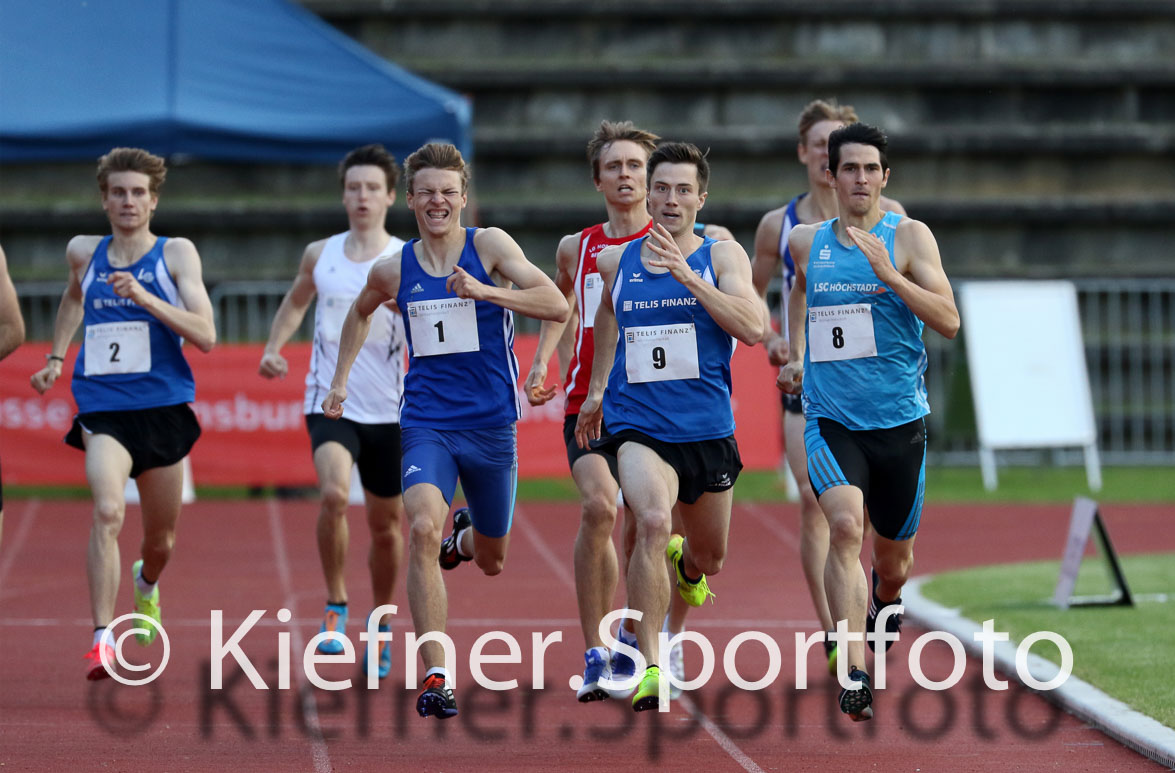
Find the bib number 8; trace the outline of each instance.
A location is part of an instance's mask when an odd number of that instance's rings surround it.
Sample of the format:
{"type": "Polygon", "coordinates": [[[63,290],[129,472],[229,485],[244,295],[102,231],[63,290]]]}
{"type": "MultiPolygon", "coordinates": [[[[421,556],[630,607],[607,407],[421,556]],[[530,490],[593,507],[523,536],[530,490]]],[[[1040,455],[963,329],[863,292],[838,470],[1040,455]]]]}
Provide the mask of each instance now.
{"type": "Polygon", "coordinates": [[[843,335],[843,329],[840,327],[832,327],[832,343],[834,348],[841,349],[844,347],[845,343],[843,335]]]}

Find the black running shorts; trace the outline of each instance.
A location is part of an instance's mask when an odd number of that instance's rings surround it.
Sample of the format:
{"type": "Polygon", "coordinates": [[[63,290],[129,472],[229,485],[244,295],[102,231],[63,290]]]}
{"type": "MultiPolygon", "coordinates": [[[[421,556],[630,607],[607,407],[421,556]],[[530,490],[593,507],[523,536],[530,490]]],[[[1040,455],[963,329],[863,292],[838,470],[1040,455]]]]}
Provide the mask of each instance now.
{"type": "Polygon", "coordinates": [[[357,465],[362,486],[373,495],[381,497],[392,497],[402,494],[401,469],[401,432],[399,423],[365,424],[342,418],[334,421],[321,414],[307,414],[306,421],[313,452],[325,442],[336,442],[343,446],[357,465]]]}
{"type": "Polygon", "coordinates": [[[743,466],[734,436],[715,439],[682,443],[673,443],[662,441],[635,430],[623,430],[608,437],[608,445],[617,451],[625,442],[633,442],[648,447],[675,470],[679,480],[678,500],[686,504],[693,504],[706,492],[720,492],[732,488],[743,466]]]}
{"type": "Polygon", "coordinates": [[[136,478],[143,472],[153,468],[170,466],[182,460],[190,451],[201,434],[201,429],[194,413],[186,403],[176,405],[127,411],[92,412],[76,415],[72,426],[65,438],[67,445],[84,450],[83,431],[92,435],[108,435],[121,444],[129,453],[132,459],[131,478],[136,478]]]}

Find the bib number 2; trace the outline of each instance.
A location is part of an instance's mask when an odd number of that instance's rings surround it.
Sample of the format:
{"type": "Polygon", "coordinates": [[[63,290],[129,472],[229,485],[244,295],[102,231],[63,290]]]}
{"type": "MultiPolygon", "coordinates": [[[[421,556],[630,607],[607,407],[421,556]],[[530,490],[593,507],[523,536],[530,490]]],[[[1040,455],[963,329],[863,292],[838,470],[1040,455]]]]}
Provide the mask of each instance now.
{"type": "Polygon", "coordinates": [[[151,354],[149,329],[147,321],[97,324],[87,326],[85,330],[85,346],[84,369],[86,376],[97,376],[149,372],[151,368],[151,354]]]}

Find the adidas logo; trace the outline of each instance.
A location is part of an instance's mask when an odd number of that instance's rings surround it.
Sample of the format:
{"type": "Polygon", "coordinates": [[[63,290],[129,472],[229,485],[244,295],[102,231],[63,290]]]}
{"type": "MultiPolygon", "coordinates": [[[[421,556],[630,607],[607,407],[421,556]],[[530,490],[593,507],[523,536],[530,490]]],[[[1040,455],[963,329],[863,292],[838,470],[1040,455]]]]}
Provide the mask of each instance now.
{"type": "Polygon", "coordinates": [[[414,465],[410,465],[408,469],[405,471],[404,476],[406,477],[414,473],[422,471],[420,470],[422,469],[414,465]]]}
{"type": "Polygon", "coordinates": [[[424,289],[420,283],[416,283],[410,290],[410,294],[418,293],[424,291],[424,289]]]}

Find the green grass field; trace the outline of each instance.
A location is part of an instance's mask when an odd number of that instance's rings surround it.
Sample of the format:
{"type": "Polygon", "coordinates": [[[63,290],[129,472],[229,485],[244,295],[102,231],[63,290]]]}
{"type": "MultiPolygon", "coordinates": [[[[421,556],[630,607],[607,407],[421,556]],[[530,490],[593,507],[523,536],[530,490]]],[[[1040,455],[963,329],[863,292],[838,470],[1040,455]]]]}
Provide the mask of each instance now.
{"type": "MultiPolygon", "coordinates": [[[[1068,503],[1077,495],[1086,495],[1103,502],[1175,502],[1175,477],[1169,469],[1158,467],[1123,467],[1103,468],[1103,490],[1097,493],[1089,492],[1083,467],[1006,467],[999,470],[999,488],[993,492],[984,491],[979,468],[963,467],[932,467],[927,470],[926,500],[930,502],[964,502],[968,503],[1019,502],[1068,503]]],[[[762,502],[784,501],[785,485],[775,472],[747,471],[741,474],[735,487],[735,501],[762,502]]],[[[517,497],[524,501],[574,501],[578,496],[570,475],[558,478],[519,480],[517,497]]],[[[12,499],[33,497],[50,498],[89,498],[89,490],[83,486],[5,486],[5,494],[12,499]]],[[[202,487],[196,480],[198,497],[211,499],[244,498],[249,493],[246,487],[202,487]]]]}
{"type": "MultiPolygon", "coordinates": [[[[1166,675],[1175,655],[1175,553],[1124,557],[1121,562],[1131,593],[1140,598],[1133,607],[1116,606],[1056,608],[1050,602],[1059,572],[1059,561],[992,566],[940,574],[922,588],[925,596],[950,608],[960,608],[965,617],[978,622],[994,618],[996,631],[1009,631],[1014,642],[1033,632],[1046,630],[1061,634],[1069,643],[1074,653],[1073,674],[1164,724],[1175,729],[1175,707],[1166,675]]],[[[1079,574],[1075,595],[1105,595],[1112,589],[1105,561],[1087,556],[1079,574]]],[[[1032,647],[1033,653],[1059,663],[1057,647],[1044,641],[1032,647]]]]}

